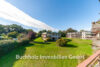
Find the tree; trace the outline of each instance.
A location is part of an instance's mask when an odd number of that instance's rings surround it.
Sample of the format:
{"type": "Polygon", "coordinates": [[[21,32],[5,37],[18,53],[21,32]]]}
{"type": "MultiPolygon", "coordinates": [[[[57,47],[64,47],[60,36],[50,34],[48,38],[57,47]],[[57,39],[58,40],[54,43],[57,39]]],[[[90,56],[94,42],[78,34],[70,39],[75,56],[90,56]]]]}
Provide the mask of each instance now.
{"type": "Polygon", "coordinates": [[[32,31],[33,33],[33,31],[34,30],[30,29],[25,30],[27,31],[27,33],[32,31]]]}
{"type": "Polygon", "coordinates": [[[37,36],[40,37],[41,37],[41,36],[43,32],[47,32],[47,30],[42,30],[38,32],[37,36]]]}
{"type": "Polygon", "coordinates": [[[47,33],[52,33],[52,31],[50,30],[48,30],[47,33]]]}
{"type": "Polygon", "coordinates": [[[34,40],[36,37],[36,33],[32,31],[31,30],[28,34],[28,39],[30,40],[34,40]]]}
{"type": "Polygon", "coordinates": [[[80,30],[80,32],[84,32],[86,30],[80,30]]]}
{"type": "Polygon", "coordinates": [[[62,31],[60,29],[58,33],[62,34],[61,35],[61,37],[66,37],[66,31],[62,31]]]}
{"type": "Polygon", "coordinates": [[[17,36],[18,40],[20,40],[26,37],[27,35],[28,34],[21,33],[17,36]]]}
{"type": "Polygon", "coordinates": [[[68,28],[66,32],[77,32],[77,30],[70,28],[69,29],[68,28]]]}
{"type": "Polygon", "coordinates": [[[0,25],[0,34],[4,33],[5,32],[4,27],[3,25],[0,25]]]}
{"type": "Polygon", "coordinates": [[[18,34],[18,33],[14,31],[15,32],[12,32],[8,33],[8,37],[17,38],[18,34]]]}
{"type": "Polygon", "coordinates": [[[24,28],[16,24],[13,24],[8,26],[10,31],[11,32],[15,31],[19,33],[21,33],[25,31],[25,29],[22,29],[24,28]]]}

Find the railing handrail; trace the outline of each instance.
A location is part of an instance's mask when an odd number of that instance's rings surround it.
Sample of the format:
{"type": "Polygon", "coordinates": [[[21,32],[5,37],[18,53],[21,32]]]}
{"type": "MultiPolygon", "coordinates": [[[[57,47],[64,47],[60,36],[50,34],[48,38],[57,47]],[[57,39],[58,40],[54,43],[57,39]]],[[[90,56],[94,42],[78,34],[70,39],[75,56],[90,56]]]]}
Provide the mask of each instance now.
{"type": "Polygon", "coordinates": [[[86,67],[90,64],[98,57],[99,57],[100,53],[100,50],[97,51],[97,52],[84,61],[77,66],[78,67],[86,67]]]}

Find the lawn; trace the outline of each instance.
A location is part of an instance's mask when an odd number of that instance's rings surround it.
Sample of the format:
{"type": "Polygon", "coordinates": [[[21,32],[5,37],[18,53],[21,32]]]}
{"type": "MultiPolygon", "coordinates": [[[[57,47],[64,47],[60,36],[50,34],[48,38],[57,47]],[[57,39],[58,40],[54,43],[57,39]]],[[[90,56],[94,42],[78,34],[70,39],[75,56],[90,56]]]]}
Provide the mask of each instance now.
{"type": "Polygon", "coordinates": [[[21,56],[29,55],[33,56],[35,55],[39,56],[40,55],[47,56],[58,55],[67,56],[72,55],[76,56],[79,55],[83,55],[90,56],[92,53],[92,49],[90,44],[93,42],[89,40],[73,39],[67,44],[69,45],[65,47],[61,47],[57,46],[55,42],[43,43],[43,40],[41,38],[37,38],[35,41],[35,43],[32,43],[27,46],[23,46],[16,49],[6,55],[1,58],[0,59],[0,67],[76,67],[79,61],[76,59],[65,59],[63,60],[59,59],[53,60],[55,59],[40,59],[36,60],[28,59],[20,60],[22,59],[17,60],[16,58],[16,54],[20,55],[21,56]]]}

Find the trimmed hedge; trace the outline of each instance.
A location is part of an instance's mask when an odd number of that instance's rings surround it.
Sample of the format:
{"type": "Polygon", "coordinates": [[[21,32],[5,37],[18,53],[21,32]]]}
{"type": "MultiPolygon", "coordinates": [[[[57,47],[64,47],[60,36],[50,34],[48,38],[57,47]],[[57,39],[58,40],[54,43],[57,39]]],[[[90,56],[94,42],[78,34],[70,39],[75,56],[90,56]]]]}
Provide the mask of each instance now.
{"type": "Polygon", "coordinates": [[[0,41],[0,57],[8,53],[16,48],[17,48],[24,45],[29,44],[29,40],[24,40],[26,39],[19,41],[14,41],[8,40],[10,41],[4,40],[5,41],[0,41]]]}
{"type": "Polygon", "coordinates": [[[17,42],[13,41],[0,41],[0,57],[12,50],[18,45],[17,42]]]}
{"type": "Polygon", "coordinates": [[[19,41],[19,46],[21,46],[28,45],[30,41],[29,39],[23,38],[23,39],[19,41]]]}

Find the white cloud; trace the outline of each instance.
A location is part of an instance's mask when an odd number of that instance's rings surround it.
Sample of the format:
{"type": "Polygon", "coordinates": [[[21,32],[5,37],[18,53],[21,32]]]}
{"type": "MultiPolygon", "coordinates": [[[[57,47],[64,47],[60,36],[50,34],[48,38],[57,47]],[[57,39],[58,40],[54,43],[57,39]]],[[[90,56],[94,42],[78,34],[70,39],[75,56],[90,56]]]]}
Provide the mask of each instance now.
{"type": "Polygon", "coordinates": [[[26,14],[22,11],[17,8],[4,0],[0,0],[0,18],[1,18],[13,21],[20,23],[24,25],[36,28],[41,29],[43,29],[55,31],[58,29],[55,29],[40,21],[33,18],[26,14]]]}

